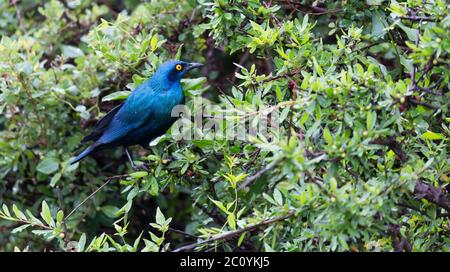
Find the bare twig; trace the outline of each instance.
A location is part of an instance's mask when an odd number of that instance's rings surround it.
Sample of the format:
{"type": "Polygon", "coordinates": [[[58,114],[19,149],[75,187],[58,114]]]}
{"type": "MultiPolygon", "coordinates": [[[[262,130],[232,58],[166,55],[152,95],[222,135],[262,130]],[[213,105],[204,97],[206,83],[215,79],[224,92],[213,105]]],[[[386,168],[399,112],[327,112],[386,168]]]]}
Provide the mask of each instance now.
{"type": "Polygon", "coordinates": [[[103,185],[102,185],[93,192],[75,207],[64,219],[65,222],[76,210],[77,210],[86,202],[90,199],[95,196],[95,194],[101,190],[104,187],[109,184],[112,180],[120,179],[130,176],[126,174],[127,175],[120,175],[109,177],[107,179],[103,185]]]}
{"type": "Polygon", "coordinates": [[[223,241],[228,240],[243,233],[248,231],[252,231],[256,229],[276,222],[282,221],[291,217],[296,213],[292,211],[287,214],[283,216],[277,217],[270,219],[262,221],[259,223],[252,225],[246,227],[238,230],[229,232],[219,235],[214,236],[208,239],[187,245],[176,249],[171,252],[178,252],[193,249],[200,245],[205,244],[216,241],[223,241]]]}
{"type": "Polygon", "coordinates": [[[264,83],[276,80],[283,78],[288,78],[299,74],[300,73],[299,69],[298,71],[294,71],[289,73],[276,76],[271,77],[266,79],[262,81],[264,83]]]}
{"type": "Polygon", "coordinates": [[[12,0],[11,3],[14,7],[16,11],[16,14],[18,18],[20,26],[24,34],[27,32],[26,28],[24,23],[19,9],[17,5],[17,1],[19,0],[12,0]]]}
{"type": "Polygon", "coordinates": [[[181,234],[185,236],[194,238],[198,239],[198,237],[196,236],[183,231],[169,227],[169,231],[181,234]]]}
{"type": "MultiPolygon", "coordinates": [[[[64,235],[63,239],[65,243],[66,247],[69,241],[68,236],[67,225],[65,220],[62,221],[63,231],[63,235],[64,235]]],[[[64,211],[64,207],[62,199],[61,191],[59,187],[56,187],[56,192],[58,200],[59,205],[59,209],[63,211],[64,211]]]]}
{"type": "Polygon", "coordinates": [[[330,10],[321,7],[304,5],[304,4],[298,2],[285,0],[278,0],[277,2],[281,3],[282,4],[288,5],[298,11],[305,14],[312,15],[317,15],[317,16],[321,15],[338,13],[343,11],[342,9],[338,9],[330,10]]]}
{"type": "Polygon", "coordinates": [[[270,170],[274,168],[278,163],[282,161],[282,159],[277,159],[268,164],[267,166],[257,172],[253,175],[249,177],[239,186],[238,190],[242,190],[247,187],[265,173],[270,170]]]}
{"type": "Polygon", "coordinates": [[[430,21],[434,22],[438,20],[436,18],[428,17],[418,16],[414,15],[412,16],[399,16],[398,18],[407,20],[416,21],[430,21]]]}
{"type": "MultiPolygon", "coordinates": [[[[416,73],[416,67],[413,62],[412,66],[411,75],[410,74],[411,80],[411,88],[412,90],[416,88],[416,81],[415,77],[416,73]]],[[[422,22],[422,20],[419,21],[419,26],[417,32],[415,43],[415,46],[418,47],[420,39],[420,34],[422,22]]]]}

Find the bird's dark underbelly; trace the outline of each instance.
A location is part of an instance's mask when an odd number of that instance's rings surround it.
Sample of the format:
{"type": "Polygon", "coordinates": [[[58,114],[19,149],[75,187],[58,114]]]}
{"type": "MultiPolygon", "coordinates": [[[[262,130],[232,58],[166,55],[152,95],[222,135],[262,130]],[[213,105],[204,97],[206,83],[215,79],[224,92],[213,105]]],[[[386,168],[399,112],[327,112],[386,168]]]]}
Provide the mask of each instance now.
{"type": "Polygon", "coordinates": [[[144,146],[142,147],[147,147],[150,142],[154,139],[164,134],[173,124],[176,120],[176,118],[169,118],[166,120],[158,120],[158,122],[152,122],[141,127],[133,131],[122,139],[120,145],[130,146],[138,144],[144,146]]]}

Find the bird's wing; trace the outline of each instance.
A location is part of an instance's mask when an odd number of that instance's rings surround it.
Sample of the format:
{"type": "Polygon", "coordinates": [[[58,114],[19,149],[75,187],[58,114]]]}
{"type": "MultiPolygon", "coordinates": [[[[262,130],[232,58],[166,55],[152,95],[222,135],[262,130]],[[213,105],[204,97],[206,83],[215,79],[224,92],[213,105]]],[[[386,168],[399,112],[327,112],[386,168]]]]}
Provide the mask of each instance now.
{"type": "Polygon", "coordinates": [[[81,143],[84,143],[90,141],[94,141],[101,137],[104,132],[114,117],[123,105],[124,104],[121,104],[115,107],[110,111],[102,118],[95,124],[95,128],[93,132],[82,139],[81,143]]]}
{"type": "Polygon", "coordinates": [[[146,86],[145,91],[139,86],[127,99],[123,105],[114,116],[102,135],[98,140],[100,144],[107,144],[115,142],[126,136],[126,135],[152,118],[153,113],[155,106],[158,102],[158,98],[152,95],[153,91],[150,87],[146,86]]]}

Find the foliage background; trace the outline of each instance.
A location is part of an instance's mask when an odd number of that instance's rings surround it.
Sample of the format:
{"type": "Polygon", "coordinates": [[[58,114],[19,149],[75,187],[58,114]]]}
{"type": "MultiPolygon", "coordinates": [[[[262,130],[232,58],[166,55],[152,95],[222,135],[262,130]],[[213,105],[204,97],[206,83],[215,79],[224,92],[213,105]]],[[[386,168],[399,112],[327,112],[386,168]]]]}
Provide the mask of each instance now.
{"type": "Polygon", "coordinates": [[[274,0],[89,1],[83,0],[60,1],[0,0],[0,203],[0,251],[152,251],[173,250],[246,251],[450,251],[449,157],[449,73],[450,27],[449,4],[445,1],[344,0],[340,1],[274,0]],[[283,121],[282,135],[271,144],[263,136],[244,141],[207,140],[173,141],[170,132],[147,150],[134,149],[140,160],[152,166],[150,172],[132,172],[121,149],[98,153],[74,166],[68,166],[69,159],[80,150],[79,140],[92,129],[96,120],[118,103],[138,84],[150,76],[163,61],[176,57],[206,64],[205,68],[183,82],[189,106],[193,96],[201,96],[218,105],[225,105],[281,109],[283,121]]]}

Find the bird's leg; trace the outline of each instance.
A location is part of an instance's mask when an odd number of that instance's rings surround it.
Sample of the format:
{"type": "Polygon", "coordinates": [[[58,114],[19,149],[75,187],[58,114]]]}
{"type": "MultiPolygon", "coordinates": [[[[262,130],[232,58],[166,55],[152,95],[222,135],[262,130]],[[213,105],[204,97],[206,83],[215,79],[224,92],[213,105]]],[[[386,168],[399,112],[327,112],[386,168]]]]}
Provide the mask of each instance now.
{"type": "Polygon", "coordinates": [[[130,151],[129,153],[128,147],[125,147],[125,152],[130,162],[132,169],[136,171],[139,170],[143,170],[148,171],[147,167],[144,165],[138,165],[140,166],[135,165],[132,157],[130,151]]]}
{"type": "Polygon", "coordinates": [[[124,147],[126,155],[127,155],[127,159],[128,158],[132,168],[135,169],[136,167],[136,166],[133,161],[133,159],[128,149],[128,147],[124,147]]]}

